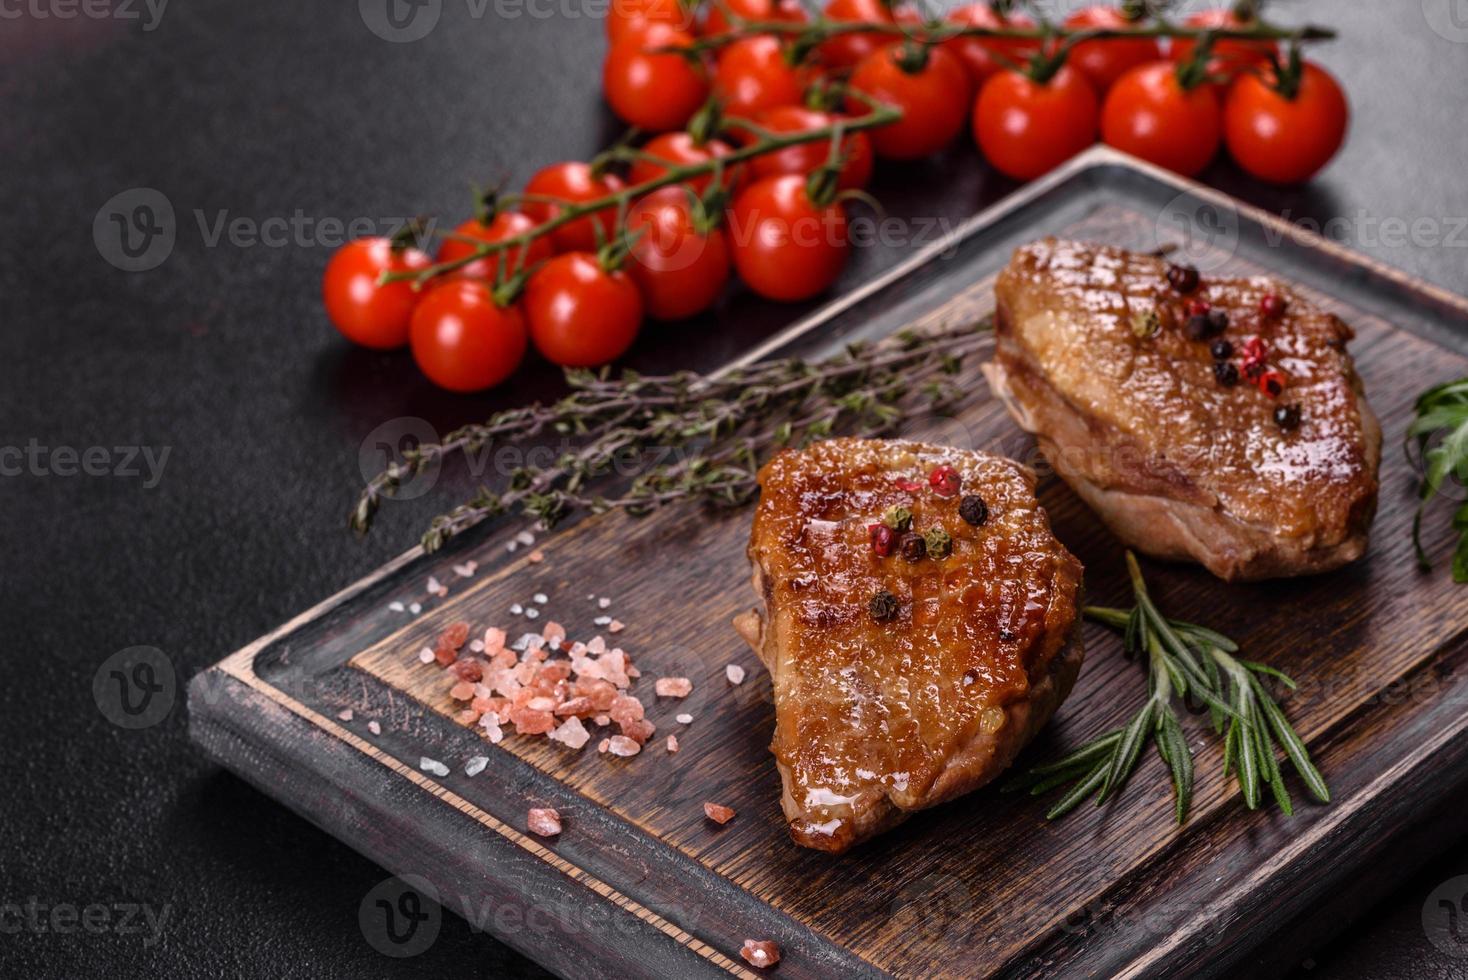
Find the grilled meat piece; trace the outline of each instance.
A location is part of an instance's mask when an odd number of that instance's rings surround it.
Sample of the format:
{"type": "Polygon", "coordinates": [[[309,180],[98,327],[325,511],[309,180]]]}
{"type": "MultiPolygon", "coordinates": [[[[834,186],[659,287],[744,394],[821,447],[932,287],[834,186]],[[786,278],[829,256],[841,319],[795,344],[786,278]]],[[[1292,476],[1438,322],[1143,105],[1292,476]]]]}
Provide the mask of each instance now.
{"type": "Polygon", "coordinates": [[[1195,288],[1163,260],[1108,247],[1048,239],[1018,249],[996,284],[996,357],[986,368],[991,385],[1021,426],[1035,435],[1052,466],[1128,545],[1157,557],[1195,560],[1224,580],[1249,580],[1326,571],[1362,556],[1377,499],[1381,433],[1345,345],[1354,336],[1349,327],[1273,278],[1204,278],[1195,288]]]}
{"type": "Polygon", "coordinates": [[[1055,538],[1034,493],[1034,473],[1003,457],[904,441],[837,439],[777,454],[760,472],[761,495],[748,548],[766,615],[751,611],[734,622],[772,674],[777,714],[772,750],[783,782],[782,803],[794,840],[808,847],[837,853],[900,822],[912,811],[934,806],[981,786],[1006,768],[1071,690],[1083,657],[1076,612],[1082,567],[1055,538]],[[873,530],[885,517],[894,535],[873,530]]]}

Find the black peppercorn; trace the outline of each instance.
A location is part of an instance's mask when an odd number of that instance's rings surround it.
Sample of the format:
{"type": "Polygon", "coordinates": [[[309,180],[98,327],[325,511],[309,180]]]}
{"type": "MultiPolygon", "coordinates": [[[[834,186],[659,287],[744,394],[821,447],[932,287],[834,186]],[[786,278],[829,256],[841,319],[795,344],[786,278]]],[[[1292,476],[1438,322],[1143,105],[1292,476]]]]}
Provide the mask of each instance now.
{"type": "Polygon", "coordinates": [[[1212,328],[1208,316],[1196,314],[1188,317],[1184,326],[1184,333],[1188,340],[1198,342],[1208,339],[1212,334],[1212,328]]]}
{"type": "Polygon", "coordinates": [[[1229,317],[1223,310],[1213,309],[1207,315],[1212,333],[1215,336],[1223,333],[1227,328],[1229,324],[1229,317]]]}
{"type": "Polygon", "coordinates": [[[1240,377],[1238,367],[1232,361],[1217,361],[1213,366],[1215,378],[1218,384],[1227,387],[1232,387],[1238,383],[1240,377]]]}
{"type": "Polygon", "coordinates": [[[1200,278],[1198,270],[1194,267],[1187,265],[1168,264],[1166,271],[1166,277],[1170,286],[1179,293],[1186,294],[1193,292],[1199,286],[1200,278]]]}
{"type": "Polygon", "coordinates": [[[962,498],[959,508],[959,515],[965,522],[975,527],[983,525],[987,520],[989,512],[986,503],[980,495],[970,493],[962,498]]]}
{"type": "Polygon", "coordinates": [[[1298,404],[1278,405],[1274,412],[1274,419],[1276,423],[1282,430],[1289,431],[1297,428],[1301,420],[1301,410],[1298,404]]]}
{"type": "Polygon", "coordinates": [[[897,616],[900,606],[898,599],[891,593],[885,590],[879,590],[870,598],[868,606],[869,612],[873,620],[880,622],[889,621],[897,616]]]}
{"type": "Polygon", "coordinates": [[[1226,361],[1232,356],[1234,349],[1233,345],[1229,340],[1220,338],[1214,341],[1210,348],[1210,352],[1213,358],[1217,361],[1226,361]]]}
{"type": "Polygon", "coordinates": [[[900,546],[902,557],[912,564],[920,561],[926,556],[927,550],[926,542],[921,534],[910,532],[903,536],[900,546]]]}

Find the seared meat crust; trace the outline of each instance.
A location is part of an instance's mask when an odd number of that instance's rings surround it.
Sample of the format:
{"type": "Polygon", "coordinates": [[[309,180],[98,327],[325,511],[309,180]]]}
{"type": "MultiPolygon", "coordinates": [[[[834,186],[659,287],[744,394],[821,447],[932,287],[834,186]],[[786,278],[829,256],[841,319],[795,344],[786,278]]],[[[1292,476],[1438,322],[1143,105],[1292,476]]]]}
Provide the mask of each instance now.
{"type": "Polygon", "coordinates": [[[1182,297],[1167,284],[1165,260],[1102,246],[1048,239],[1020,248],[996,283],[996,357],[987,370],[992,386],[1022,427],[1035,434],[1050,464],[1128,545],[1158,557],[1195,560],[1225,580],[1256,579],[1324,571],[1356,559],[1364,552],[1377,498],[1381,434],[1345,345],[1354,335],[1348,326],[1273,278],[1228,279],[1205,277],[1198,291],[1182,297]],[[1186,305],[1200,299],[1229,317],[1221,337],[1232,343],[1236,368],[1246,340],[1258,336],[1285,380],[1284,392],[1273,399],[1243,378],[1232,386],[1218,383],[1210,343],[1185,336],[1186,305]],[[1283,316],[1261,315],[1260,299],[1271,292],[1287,302],[1283,316]],[[1299,405],[1300,424],[1292,429],[1279,425],[1274,412],[1285,405],[1299,405]],[[1155,312],[1158,331],[1134,330],[1134,321],[1155,312]]]}
{"type": "Polygon", "coordinates": [[[806,846],[837,853],[898,823],[910,813],[971,791],[999,774],[1051,715],[1073,686],[1082,658],[1077,609],[1082,567],[1052,535],[1029,470],[1002,457],[910,442],[838,439],[778,454],[760,472],[761,495],[748,548],[765,613],[747,612],[735,622],[772,674],[777,722],[772,748],[783,781],[782,803],[794,840],[806,846]],[[910,562],[897,553],[881,558],[871,548],[869,527],[894,505],[910,509],[916,532],[939,525],[952,536],[952,555],[910,562]],[[960,494],[943,498],[928,485],[927,475],[938,464],[952,465],[963,479],[960,494]],[[988,520],[974,527],[959,516],[960,500],[969,493],[984,497],[988,520]],[[874,620],[868,601],[880,589],[897,598],[899,613],[888,622],[874,620]]]}

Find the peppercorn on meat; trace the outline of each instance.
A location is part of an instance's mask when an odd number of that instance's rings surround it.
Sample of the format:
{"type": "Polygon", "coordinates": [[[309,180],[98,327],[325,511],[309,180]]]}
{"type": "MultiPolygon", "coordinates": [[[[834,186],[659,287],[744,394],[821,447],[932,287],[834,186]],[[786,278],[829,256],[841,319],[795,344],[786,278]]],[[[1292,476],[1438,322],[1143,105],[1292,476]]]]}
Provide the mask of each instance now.
{"type": "Polygon", "coordinates": [[[794,839],[805,846],[837,853],[896,824],[912,812],[950,800],[989,781],[1007,767],[1069,692],[1083,659],[1076,615],[1081,566],[1052,535],[1047,516],[1035,498],[1033,472],[1003,457],[904,441],[836,439],[777,454],[760,472],[761,496],[748,546],[763,611],[750,611],[735,622],[772,674],[777,719],[772,748],[782,780],[782,804],[794,839]]]}
{"type": "Polygon", "coordinates": [[[1363,555],[1377,497],[1381,434],[1345,345],[1354,335],[1347,325],[1272,277],[1215,278],[1163,259],[1108,247],[1048,239],[1019,248],[996,284],[996,356],[986,369],[991,385],[1021,426],[1035,434],[1051,465],[1129,546],[1158,557],[1195,560],[1225,580],[1257,579],[1329,570],[1363,555]]]}

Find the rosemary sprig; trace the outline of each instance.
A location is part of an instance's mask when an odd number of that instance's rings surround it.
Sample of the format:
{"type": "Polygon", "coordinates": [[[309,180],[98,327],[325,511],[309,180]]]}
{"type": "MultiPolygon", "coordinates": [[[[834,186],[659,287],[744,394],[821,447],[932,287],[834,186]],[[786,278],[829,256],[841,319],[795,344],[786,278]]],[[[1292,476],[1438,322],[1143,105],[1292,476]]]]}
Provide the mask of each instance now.
{"type": "Polygon", "coordinates": [[[706,376],[690,372],[646,377],[627,370],[614,380],[605,372],[567,371],[571,394],[549,406],[539,403],[498,413],[485,422],[455,430],[441,442],[408,449],[366,485],[351,516],[351,527],[367,532],[382,501],[418,475],[454,456],[487,458],[499,446],[550,437],[567,445],[549,465],[523,465],[506,474],[503,487],[479,486],[467,502],[433,520],[422,542],[433,551],[449,538],[489,518],[517,510],[548,527],[574,511],[622,509],[638,515],[685,499],[736,507],[755,496],[757,467],[777,449],[840,434],[877,435],[888,433],[915,411],[946,410],[964,395],[953,382],[963,358],[990,344],[989,320],[925,332],[905,331],[879,344],[855,343],[829,359],[813,363],[798,358],[761,362],[706,376]],[[631,479],[617,477],[619,463],[635,463],[653,458],[631,479]]]}
{"type": "Polygon", "coordinates": [[[1094,794],[1098,806],[1117,796],[1134,770],[1149,739],[1169,769],[1174,790],[1174,814],[1179,824],[1185,822],[1193,795],[1194,775],[1193,757],[1174,706],[1175,699],[1191,700],[1208,709],[1214,732],[1224,737],[1224,775],[1236,773],[1247,808],[1259,808],[1262,788],[1267,786],[1280,809],[1290,816],[1294,811],[1275,752],[1278,745],[1316,800],[1329,802],[1329,791],[1303,744],[1263,681],[1272,678],[1294,691],[1296,683],[1283,673],[1260,663],[1237,658],[1238,646],[1227,637],[1209,628],[1164,618],[1151,599],[1134,555],[1128,550],[1126,559],[1136,604],[1131,610],[1087,606],[1086,617],[1122,632],[1127,654],[1148,657],[1149,699],[1124,727],[1103,733],[1058,761],[1031,770],[1005,787],[1040,795],[1069,784],[1068,792],[1047,812],[1047,820],[1065,815],[1094,794]]]}
{"type": "MultiPolygon", "coordinates": [[[[1426,571],[1431,565],[1421,541],[1421,525],[1425,510],[1432,499],[1442,493],[1449,477],[1460,485],[1468,484],[1468,377],[1436,386],[1420,394],[1415,406],[1415,417],[1406,434],[1407,456],[1422,465],[1423,473],[1419,489],[1420,502],[1413,520],[1413,542],[1419,564],[1426,571]]],[[[1452,563],[1454,582],[1468,582],[1468,501],[1458,504],[1452,519],[1452,528],[1459,535],[1452,563]]]]}

